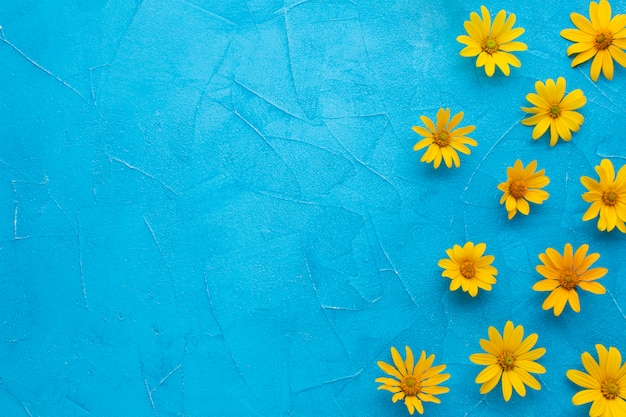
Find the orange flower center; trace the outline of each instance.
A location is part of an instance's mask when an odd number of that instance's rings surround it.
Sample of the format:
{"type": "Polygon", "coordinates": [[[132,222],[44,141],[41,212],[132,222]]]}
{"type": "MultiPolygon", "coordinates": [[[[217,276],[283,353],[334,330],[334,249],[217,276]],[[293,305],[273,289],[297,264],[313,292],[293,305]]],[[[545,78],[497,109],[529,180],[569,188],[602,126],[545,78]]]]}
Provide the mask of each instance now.
{"type": "Polygon", "coordinates": [[[403,378],[400,384],[401,388],[407,396],[414,396],[418,394],[421,390],[421,386],[420,381],[412,376],[408,376],[403,378]]]}
{"type": "Polygon", "coordinates": [[[595,40],[596,44],[596,48],[599,50],[603,50],[607,48],[611,45],[613,38],[612,34],[608,32],[604,32],[606,33],[600,33],[596,35],[596,39],[595,40]]]}
{"type": "Polygon", "coordinates": [[[450,135],[447,131],[443,130],[435,134],[433,139],[434,143],[441,147],[444,147],[448,145],[450,139],[450,135]]]}
{"type": "Polygon", "coordinates": [[[515,366],[515,358],[512,354],[507,352],[503,354],[498,357],[498,363],[502,368],[503,370],[508,371],[514,368],[515,366]]]}
{"type": "Polygon", "coordinates": [[[517,199],[520,198],[524,197],[528,189],[526,184],[525,181],[521,180],[515,180],[510,184],[509,191],[512,196],[517,199]]]}
{"type": "Polygon", "coordinates": [[[492,54],[498,51],[499,47],[498,43],[495,39],[489,38],[485,41],[485,43],[483,47],[483,51],[492,54]]]}
{"type": "Polygon", "coordinates": [[[567,290],[570,290],[575,288],[579,280],[579,278],[577,274],[570,270],[566,270],[568,271],[563,271],[560,275],[559,280],[561,287],[562,287],[567,290]]]}
{"type": "Polygon", "coordinates": [[[468,261],[464,261],[460,266],[460,272],[462,276],[468,279],[473,278],[475,275],[475,268],[473,263],[468,261]]]}
{"type": "Polygon", "coordinates": [[[605,205],[614,206],[617,202],[617,194],[615,191],[609,190],[610,191],[605,191],[602,195],[602,200],[605,205]]]}
{"type": "Polygon", "coordinates": [[[607,399],[612,400],[616,398],[619,392],[619,386],[613,381],[608,381],[601,385],[601,392],[603,396],[607,399]]]}
{"type": "Polygon", "coordinates": [[[550,107],[549,114],[551,118],[558,118],[561,112],[561,110],[560,106],[556,105],[554,105],[550,107]]]}

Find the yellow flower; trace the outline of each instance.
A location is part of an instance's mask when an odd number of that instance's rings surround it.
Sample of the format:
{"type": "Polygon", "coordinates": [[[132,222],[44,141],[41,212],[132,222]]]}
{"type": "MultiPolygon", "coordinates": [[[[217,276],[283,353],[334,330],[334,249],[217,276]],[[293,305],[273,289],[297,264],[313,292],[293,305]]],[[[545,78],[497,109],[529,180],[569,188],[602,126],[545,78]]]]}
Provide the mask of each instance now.
{"type": "Polygon", "coordinates": [[[459,35],[456,40],[466,46],[461,50],[460,55],[464,57],[472,57],[477,56],[476,67],[484,67],[487,76],[491,77],[494,73],[496,65],[507,77],[510,73],[510,66],[521,67],[519,59],[509,52],[524,51],[528,48],[524,42],[512,41],[525,32],[523,28],[512,28],[516,19],[515,15],[511,13],[507,19],[505,10],[500,10],[496,15],[492,25],[490,13],[485,6],[481,6],[482,19],[476,12],[470,13],[470,20],[464,22],[464,27],[468,35],[459,35]]]}
{"type": "Polygon", "coordinates": [[[586,98],[581,89],[576,89],[565,96],[566,82],[563,77],[559,77],[555,83],[551,78],[544,83],[536,80],[535,87],[537,94],[529,93],[525,98],[536,107],[520,107],[524,111],[533,115],[521,121],[523,125],[530,126],[535,125],[532,134],[533,139],[538,139],[550,128],[550,146],[554,146],[560,137],[565,141],[571,140],[572,132],[578,132],[585,118],[577,110],[586,104],[586,98]]]}
{"type": "Polygon", "coordinates": [[[497,269],[490,264],[494,261],[494,256],[490,255],[483,256],[486,247],[486,243],[480,243],[474,246],[473,242],[467,242],[463,247],[455,244],[453,248],[445,250],[449,258],[439,260],[438,265],[444,269],[442,276],[452,279],[449,289],[452,291],[462,288],[463,291],[467,292],[473,297],[477,295],[479,288],[489,291],[496,282],[497,269]]]}
{"type": "Polygon", "coordinates": [[[382,361],[378,361],[379,368],[395,378],[383,377],[378,378],[374,381],[384,384],[377,388],[393,392],[392,402],[403,399],[408,410],[411,415],[417,410],[421,415],[424,411],[422,401],[438,403],[442,402],[434,396],[449,392],[449,388],[438,385],[450,378],[450,374],[440,374],[446,368],[445,364],[433,366],[435,355],[430,355],[427,359],[426,354],[423,350],[419,359],[415,365],[413,354],[410,348],[406,345],[406,360],[402,359],[395,347],[391,347],[392,357],[395,367],[382,361]]]}
{"type": "Polygon", "coordinates": [[[582,184],[588,191],[582,194],[583,200],[592,204],[584,214],[582,220],[587,221],[599,216],[597,226],[600,231],[610,231],[617,227],[621,232],[626,233],[626,164],[621,167],[615,177],[615,168],[609,159],[603,159],[599,166],[594,167],[599,176],[599,182],[585,175],[580,178],[582,184]]]}
{"type": "Polygon", "coordinates": [[[571,398],[574,405],[580,405],[592,402],[589,413],[590,417],[626,417],[626,363],[622,364],[621,354],[617,348],[611,347],[607,350],[605,346],[596,343],[596,349],[598,353],[599,363],[586,351],[581,356],[582,363],[587,373],[577,370],[569,370],[565,373],[571,381],[585,389],[578,392],[571,398]]]}
{"type": "Polygon", "coordinates": [[[465,136],[475,130],[475,126],[468,126],[456,128],[462,119],[464,114],[463,112],[459,112],[450,119],[450,108],[440,108],[437,113],[437,121],[435,125],[431,119],[425,116],[419,117],[428,129],[416,125],[411,128],[424,138],[414,145],[414,152],[428,146],[420,161],[429,163],[434,161],[434,168],[438,168],[443,158],[447,167],[451,169],[453,161],[456,168],[460,167],[460,161],[457,151],[466,154],[470,154],[470,149],[465,145],[478,146],[475,140],[465,136]]]}
{"type": "Polygon", "coordinates": [[[506,321],[503,337],[492,325],[488,330],[489,340],[481,339],[480,344],[485,353],[478,353],[470,355],[470,360],[477,364],[486,366],[476,377],[475,382],[481,384],[480,393],[484,394],[491,391],[502,378],[502,391],[505,402],[510,400],[513,388],[522,398],[526,393],[525,385],[540,391],[541,385],[531,373],[541,374],[546,372],[545,368],[534,361],[545,355],[545,348],[532,349],[538,339],[538,335],[534,333],[523,339],[524,331],[523,326],[519,325],[515,328],[511,321],[506,321]]]}
{"type": "Polygon", "coordinates": [[[540,204],[549,197],[549,193],[540,189],[548,185],[550,181],[548,177],[544,175],[545,169],[535,172],[538,163],[534,160],[530,162],[525,169],[522,163],[518,158],[512,167],[507,167],[507,181],[501,183],[496,187],[504,193],[500,200],[500,204],[504,204],[507,211],[509,220],[513,218],[518,211],[524,215],[528,215],[530,210],[529,202],[540,204]]]}
{"type": "Polygon", "coordinates": [[[532,289],[536,291],[552,291],[541,306],[545,310],[552,308],[555,316],[559,316],[568,302],[575,312],[580,312],[580,303],[576,288],[591,292],[595,294],[603,294],[607,291],[602,285],[594,281],[604,276],[609,271],[605,268],[589,268],[600,256],[597,252],[587,255],[588,245],[583,243],[574,253],[571,243],[567,243],[564,248],[563,256],[552,248],[548,248],[545,253],[540,254],[539,259],[544,263],[536,267],[537,272],[546,278],[533,284],[532,289]]]}
{"type": "Polygon", "coordinates": [[[614,71],[613,59],[618,62],[621,66],[626,67],[626,54],[624,50],[626,46],[626,15],[617,14],[611,19],[611,6],[607,0],[600,0],[599,4],[591,0],[589,7],[590,20],[578,13],[570,13],[570,19],[577,29],[565,29],[560,32],[562,37],[575,43],[567,48],[568,56],[577,54],[570,65],[574,67],[593,58],[590,70],[590,75],[593,81],[597,81],[601,71],[608,80],[612,80],[614,71]]]}

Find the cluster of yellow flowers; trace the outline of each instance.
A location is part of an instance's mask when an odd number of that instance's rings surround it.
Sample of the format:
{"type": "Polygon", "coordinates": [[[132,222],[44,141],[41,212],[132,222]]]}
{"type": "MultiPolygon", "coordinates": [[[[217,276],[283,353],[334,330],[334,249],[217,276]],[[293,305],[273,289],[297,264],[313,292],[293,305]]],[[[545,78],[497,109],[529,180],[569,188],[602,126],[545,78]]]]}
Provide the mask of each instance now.
{"type": "MultiPolygon", "coordinates": [[[[524,328],[507,320],[502,335],[493,325],[487,329],[488,338],[478,341],[484,353],[470,354],[469,361],[486,367],[474,378],[482,394],[492,391],[500,382],[504,399],[508,402],[514,389],[522,398],[526,393],[526,386],[536,390],[541,388],[539,381],[531,374],[543,374],[547,370],[537,362],[545,353],[545,348],[534,348],[539,338],[535,332],[524,338],[524,328]]],[[[576,55],[571,63],[573,67],[592,59],[590,74],[593,81],[597,81],[601,72],[610,81],[614,73],[613,60],[626,68],[626,15],[611,16],[611,6],[607,0],[589,3],[589,19],[577,13],[571,13],[570,18],[577,29],[566,29],[560,32],[562,37],[575,43],[567,49],[568,56],[576,55]]],[[[532,290],[550,292],[541,306],[545,310],[552,309],[555,316],[559,316],[568,303],[574,312],[580,312],[580,301],[577,289],[603,295],[607,290],[596,281],[608,273],[606,268],[592,266],[601,256],[597,253],[588,254],[589,247],[586,243],[575,249],[567,242],[562,254],[550,247],[538,256],[541,263],[535,269],[543,278],[532,286],[532,290]]],[[[572,397],[574,405],[592,403],[589,413],[591,417],[626,417],[626,366],[618,349],[597,344],[598,362],[587,352],[582,353],[581,360],[586,373],[578,370],[568,370],[565,375],[574,383],[584,388],[572,397]]],[[[467,33],[456,38],[465,45],[460,54],[465,57],[476,57],[476,67],[483,67],[490,78],[498,67],[506,77],[510,74],[510,67],[521,67],[521,62],[512,52],[527,50],[527,45],[516,40],[525,30],[514,27],[516,16],[500,10],[493,19],[485,6],[481,6],[481,16],[474,11],[463,25],[467,33]]],[[[423,402],[440,403],[436,395],[447,393],[449,389],[440,385],[451,376],[444,373],[446,364],[433,366],[435,355],[422,352],[416,363],[411,348],[407,346],[404,360],[395,347],[391,347],[392,365],[379,360],[378,366],[391,377],[376,378],[379,388],[393,393],[392,402],[403,400],[410,414],[425,412],[423,402]]],[[[522,125],[533,126],[532,139],[539,139],[550,129],[550,146],[556,145],[559,139],[570,142],[573,132],[578,132],[585,118],[577,111],[586,104],[586,98],[579,88],[566,94],[566,80],[562,77],[535,82],[535,91],[525,96],[532,106],[520,108],[531,116],[522,120],[522,125]]],[[[603,159],[596,168],[598,180],[583,175],[579,180],[588,191],[582,194],[582,199],[591,204],[582,217],[583,222],[598,217],[597,228],[601,231],[618,230],[626,234],[626,163],[616,172],[610,159],[603,159]]],[[[423,138],[414,145],[415,151],[427,148],[420,160],[438,168],[443,161],[448,168],[460,166],[459,152],[469,156],[471,146],[478,146],[477,141],[467,136],[475,130],[475,126],[460,126],[464,113],[460,112],[452,116],[449,108],[440,108],[436,115],[436,121],[421,115],[424,126],[414,126],[413,130],[423,138]]],[[[437,264],[443,269],[442,276],[451,280],[449,287],[451,291],[461,289],[474,297],[480,289],[489,291],[496,282],[497,270],[493,265],[494,256],[485,254],[487,244],[467,242],[462,246],[457,244],[446,250],[447,257],[437,264]]],[[[503,193],[499,204],[504,204],[510,221],[518,212],[528,216],[531,203],[541,204],[550,197],[544,189],[550,182],[543,169],[537,170],[537,161],[532,161],[525,166],[519,158],[507,171],[507,179],[496,186],[503,193]]]]}

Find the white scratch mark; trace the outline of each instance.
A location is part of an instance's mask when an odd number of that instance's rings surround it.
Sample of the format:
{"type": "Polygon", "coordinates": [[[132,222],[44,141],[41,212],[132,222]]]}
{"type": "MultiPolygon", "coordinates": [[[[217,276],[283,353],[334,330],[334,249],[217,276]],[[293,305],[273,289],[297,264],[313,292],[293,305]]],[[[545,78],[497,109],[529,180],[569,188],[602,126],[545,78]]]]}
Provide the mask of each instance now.
{"type": "Polygon", "coordinates": [[[174,296],[176,296],[176,288],[173,281],[172,277],[172,273],[168,262],[167,261],[163,251],[161,247],[154,231],[151,225],[145,216],[142,217],[149,231],[157,249],[162,260],[165,265],[168,272],[168,275],[174,296]]]}
{"type": "Polygon", "coordinates": [[[153,388],[151,392],[155,392],[160,386],[164,384],[166,380],[170,377],[177,371],[182,368],[182,363],[178,365],[167,374],[166,376],[161,379],[157,387],[153,388]]]}
{"type": "Polygon", "coordinates": [[[150,388],[145,376],[144,375],[143,379],[147,394],[149,398],[150,403],[153,411],[156,417],[158,417],[158,412],[155,405],[152,394],[153,391],[150,388]]]}
{"type": "Polygon", "coordinates": [[[259,93],[235,79],[231,79],[233,82],[251,94],[259,98],[271,106],[288,115],[289,116],[306,123],[310,124],[309,122],[283,108],[264,97],[259,93]]]}
{"type": "Polygon", "coordinates": [[[59,77],[55,75],[50,71],[38,63],[28,56],[14,44],[7,40],[1,26],[0,28],[0,40],[11,48],[30,63],[40,70],[53,78],[64,86],[70,90],[88,104],[91,104],[81,93],[68,83],[59,77]]]}
{"type": "Polygon", "coordinates": [[[475,176],[482,165],[498,145],[512,130],[516,126],[520,123],[522,119],[519,119],[504,132],[498,139],[490,148],[480,161],[473,172],[471,174],[463,191],[461,195],[461,201],[463,198],[475,176]]]}
{"type": "Polygon", "coordinates": [[[143,170],[137,167],[132,165],[125,161],[113,156],[108,156],[109,161],[114,161],[119,163],[123,165],[129,169],[135,171],[160,184],[164,188],[175,196],[179,196],[177,192],[169,186],[157,178],[143,170]]]}
{"type": "Polygon", "coordinates": [[[88,311],[91,311],[89,306],[87,297],[85,279],[83,269],[82,251],[82,247],[80,235],[80,210],[78,213],[78,228],[77,233],[78,249],[79,265],[79,269],[81,285],[82,292],[85,305],[88,311]]]}
{"type": "Polygon", "coordinates": [[[383,255],[386,259],[392,271],[402,285],[405,291],[412,301],[415,306],[419,308],[419,306],[414,297],[409,290],[405,282],[400,275],[393,263],[390,257],[384,248],[376,231],[376,229],[369,215],[367,217],[378,246],[383,255]]]}
{"type": "Polygon", "coordinates": [[[181,2],[186,4],[194,8],[203,12],[204,13],[232,26],[237,26],[237,24],[230,20],[220,15],[213,12],[206,8],[200,6],[187,0],[180,0],[181,2]]]}
{"type": "Polygon", "coordinates": [[[242,380],[254,398],[257,401],[257,397],[250,385],[244,376],[242,371],[235,359],[232,350],[230,346],[227,342],[224,331],[218,318],[214,307],[206,274],[205,268],[203,268],[203,274],[205,289],[209,304],[212,316],[217,326],[222,337],[226,343],[225,344],[226,349],[227,349],[232,363],[239,376],[242,380]]]}
{"type": "Polygon", "coordinates": [[[617,301],[615,297],[611,292],[607,290],[607,294],[609,295],[616,307],[620,314],[621,314],[622,318],[626,319],[626,315],[622,309],[617,302],[617,301]]]}
{"type": "Polygon", "coordinates": [[[475,404],[472,408],[465,413],[463,417],[465,417],[469,416],[471,412],[477,408],[481,404],[486,401],[486,396],[483,396],[479,402],[475,404]]]}
{"type": "Polygon", "coordinates": [[[341,345],[347,357],[350,357],[349,351],[344,344],[339,334],[327,314],[327,310],[321,302],[317,288],[315,284],[306,254],[303,253],[304,262],[307,270],[307,274],[312,287],[314,293],[318,303],[322,309],[322,312],[329,326],[332,330],[335,336],[341,345]]]}

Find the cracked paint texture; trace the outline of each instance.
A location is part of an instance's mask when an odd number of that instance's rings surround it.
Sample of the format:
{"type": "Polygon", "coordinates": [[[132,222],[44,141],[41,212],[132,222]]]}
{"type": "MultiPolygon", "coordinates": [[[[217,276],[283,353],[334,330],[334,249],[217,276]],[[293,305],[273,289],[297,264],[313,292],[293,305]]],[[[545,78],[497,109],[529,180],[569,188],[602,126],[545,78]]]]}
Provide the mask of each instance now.
{"type": "MultiPolygon", "coordinates": [[[[580,354],[600,342],[626,350],[625,236],[598,232],[593,222],[583,223],[580,175],[595,175],[593,167],[607,156],[618,166],[626,163],[626,70],[616,66],[614,81],[590,81],[588,64],[572,70],[559,30],[571,26],[569,11],[587,12],[588,2],[485,2],[493,14],[502,8],[515,13],[529,51],[517,54],[524,65],[507,77],[487,78],[472,60],[458,56],[463,23],[479,5],[460,1],[260,0],[221,2],[210,0],[104,0],[57,2],[5,0],[0,5],[0,302],[0,402],[3,416],[396,416],[406,411],[376,388],[377,360],[389,360],[390,345],[434,352],[452,376],[441,405],[426,404],[427,415],[522,416],[587,414],[570,403],[576,388],[564,377],[565,369],[580,368],[580,354]],[[541,391],[504,403],[498,390],[482,396],[473,380],[480,369],[469,361],[491,324],[501,328],[508,318],[539,334],[539,345],[546,347],[541,391]],[[539,308],[545,295],[531,291],[538,253],[587,242],[610,272],[603,280],[607,295],[581,294],[582,313],[555,317],[539,308]],[[534,142],[520,110],[536,79],[554,78],[565,75],[569,89],[582,88],[589,101],[582,111],[586,121],[571,142],[550,148],[546,137],[534,142]],[[433,118],[439,106],[465,112],[464,123],[476,125],[477,146],[457,170],[433,169],[411,150],[418,138],[411,130],[423,113],[433,118]],[[449,291],[436,263],[450,246],[469,240],[486,243],[500,273],[494,289],[475,298],[449,291]],[[549,201],[508,222],[496,187],[516,158],[537,161],[551,179],[549,201]]],[[[626,13],[623,3],[614,2],[614,13],[626,13]]]]}

